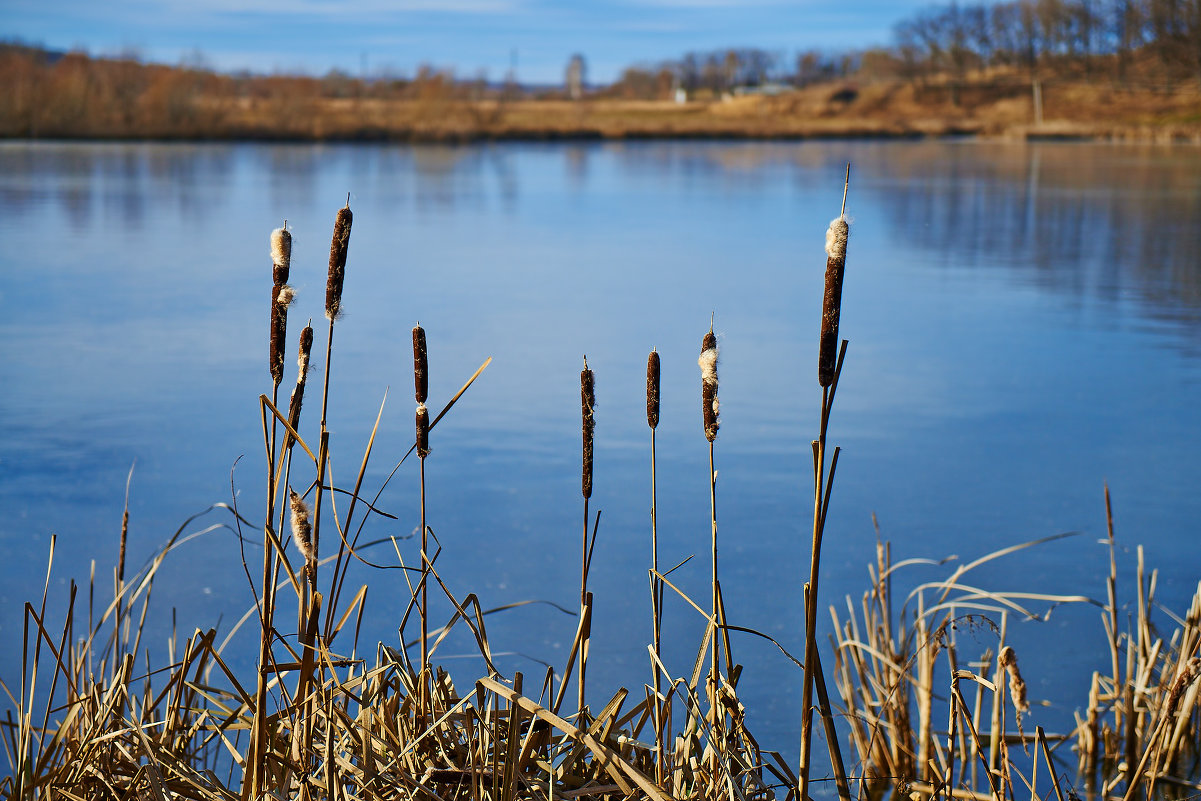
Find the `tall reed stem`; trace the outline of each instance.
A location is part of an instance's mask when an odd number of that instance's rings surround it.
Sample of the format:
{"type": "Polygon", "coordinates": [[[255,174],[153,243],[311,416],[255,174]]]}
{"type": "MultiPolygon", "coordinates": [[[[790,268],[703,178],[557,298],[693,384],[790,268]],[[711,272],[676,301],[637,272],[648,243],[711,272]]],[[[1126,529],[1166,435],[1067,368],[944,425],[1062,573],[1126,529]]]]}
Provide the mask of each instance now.
{"type": "Polygon", "coordinates": [[[414,377],[416,408],[416,448],[420,462],[420,514],[421,536],[421,566],[420,589],[421,655],[419,717],[423,717],[429,711],[429,675],[428,628],[428,579],[431,567],[428,556],[428,530],[426,512],[426,458],[429,454],[429,415],[425,403],[428,393],[428,357],[425,330],[418,324],[412,331],[414,362],[414,377]]]}
{"type": "MultiPolygon", "coordinates": [[[[274,520],[277,491],[275,468],[275,449],[278,427],[273,416],[267,444],[267,502],[264,526],[263,561],[261,592],[259,669],[257,678],[254,725],[252,736],[250,783],[252,794],[259,791],[265,759],[267,674],[270,660],[270,646],[273,628],[274,590],[272,575],[273,548],[269,534],[274,520]]],[[[273,230],[270,236],[272,264],[272,287],[269,322],[269,370],[272,380],[272,404],[278,406],[279,387],[282,379],[286,329],[287,309],[291,301],[292,289],[288,286],[292,240],[285,219],[283,227],[273,230]]]]}
{"type": "Polygon", "coordinates": [[[805,648],[802,702],[802,720],[798,798],[808,798],[812,731],[813,693],[815,684],[817,607],[820,554],[827,510],[839,453],[836,447],[826,475],[826,442],[829,419],[847,343],[844,339],[839,347],[838,331],[847,240],[849,230],[845,215],[850,168],[848,163],[840,216],[830,223],[826,240],[827,261],[819,346],[818,380],[822,393],[818,438],[812,442],[814,470],[814,509],[809,580],[805,592],[805,648]]]}
{"type": "Polygon", "coordinates": [[[716,511],[716,473],[714,465],[714,444],[720,426],[719,417],[718,378],[717,370],[718,352],[717,339],[711,327],[703,338],[698,364],[701,370],[702,384],[702,415],[704,431],[709,444],[709,479],[711,518],[711,609],[712,613],[710,665],[707,688],[712,719],[712,758],[711,773],[716,783],[723,733],[724,715],[721,711],[719,702],[720,672],[719,645],[721,620],[718,578],[718,547],[716,511]]]}
{"type": "MultiPolygon", "coordinates": [[[[582,451],[581,488],[583,499],[583,510],[580,605],[582,622],[588,619],[589,595],[587,590],[590,556],[589,527],[589,503],[593,486],[594,441],[595,419],[595,396],[594,373],[588,367],[585,355],[583,369],[580,375],[581,387],[582,451]]],[[[578,708],[582,723],[585,715],[585,704],[586,666],[588,653],[589,631],[582,631],[583,638],[580,646],[578,676],[578,708]]]]}
{"type": "Polygon", "coordinates": [[[661,632],[663,587],[659,574],[657,528],[657,448],[656,437],[660,406],[660,357],[656,350],[652,350],[648,357],[647,372],[647,419],[651,432],[651,570],[652,636],[655,662],[652,666],[652,677],[654,693],[654,727],[656,738],[655,776],[657,784],[662,786],[664,774],[665,754],[665,743],[663,721],[663,706],[661,686],[661,632]]]}

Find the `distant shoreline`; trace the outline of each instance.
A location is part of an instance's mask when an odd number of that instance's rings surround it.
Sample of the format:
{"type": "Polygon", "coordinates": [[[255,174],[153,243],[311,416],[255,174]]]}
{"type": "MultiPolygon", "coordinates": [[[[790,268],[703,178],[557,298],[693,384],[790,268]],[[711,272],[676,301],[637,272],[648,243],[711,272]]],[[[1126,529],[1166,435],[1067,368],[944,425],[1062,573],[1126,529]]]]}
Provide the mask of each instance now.
{"type": "Polygon", "coordinates": [[[0,138],[113,141],[232,141],[288,143],[436,143],[677,140],[788,141],[847,139],[895,140],[964,137],[1005,141],[1088,141],[1201,145],[1201,91],[1190,84],[1159,92],[1096,81],[1049,79],[1033,85],[1011,79],[955,83],[894,81],[867,83],[838,80],[771,94],[729,94],[718,97],[645,100],[597,96],[577,100],[515,96],[465,97],[434,93],[416,97],[328,97],[282,93],[254,96],[224,94],[201,86],[179,91],[157,104],[139,101],[124,108],[39,106],[0,125],[0,138]]]}
{"type": "Polygon", "coordinates": [[[518,129],[484,133],[384,131],[366,131],[315,136],[262,131],[193,135],[99,135],[84,133],[78,135],[28,136],[0,135],[0,142],[56,143],[239,144],[342,144],[474,145],[492,143],[558,143],[655,141],[708,142],[898,141],[967,140],[986,142],[1064,142],[1201,146],[1201,132],[1148,126],[1100,128],[1072,125],[1018,126],[998,132],[982,131],[979,126],[947,125],[918,130],[907,128],[884,130],[871,126],[858,127],[851,125],[834,130],[791,131],[779,132],[714,130],[639,130],[613,133],[593,129],[559,130],[518,129]]]}

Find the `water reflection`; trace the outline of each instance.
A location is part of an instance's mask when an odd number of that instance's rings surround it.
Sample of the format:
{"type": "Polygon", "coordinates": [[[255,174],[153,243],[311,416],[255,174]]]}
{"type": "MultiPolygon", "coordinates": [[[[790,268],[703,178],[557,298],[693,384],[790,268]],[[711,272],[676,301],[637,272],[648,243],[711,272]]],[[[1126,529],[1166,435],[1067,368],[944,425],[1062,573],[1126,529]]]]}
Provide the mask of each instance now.
{"type": "Polygon", "coordinates": [[[995,144],[968,142],[872,143],[806,143],[663,144],[615,145],[606,149],[629,178],[688,181],[694,175],[719,178],[723,185],[757,189],[784,178],[808,190],[820,182],[827,184],[849,162],[853,163],[852,208],[868,200],[884,210],[890,241],[926,250],[934,264],[1005,268],[1018,280],[1071,296],[1112,301],[1137,295],[1143,314],[1193,326],[1201,322],[1201,192],[1201,152],[1087,144],[995,144]]]}

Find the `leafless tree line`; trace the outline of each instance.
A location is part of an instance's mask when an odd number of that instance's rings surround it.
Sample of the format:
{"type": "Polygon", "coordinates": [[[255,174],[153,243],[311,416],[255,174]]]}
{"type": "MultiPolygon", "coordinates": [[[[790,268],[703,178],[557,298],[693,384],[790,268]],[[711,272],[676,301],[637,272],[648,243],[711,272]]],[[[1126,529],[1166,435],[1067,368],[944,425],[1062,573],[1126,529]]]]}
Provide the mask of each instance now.
{"type": "Polygon", "coordinates": [[[1201,0],[1012,0],[998,3],[953,3],[928,9],[898,23],[894,29],[895,44],[892,50],[899,71],[914,78],[934,72],[962,75],[971,69],[1005,66],[1024,68],[1032,73],[1041,67],[1078,68],[1087,73],[1108,69],[1119,81],[1131,77],[1132,66],[1139,61],[1165,83],[1192,77],[1201,82],[1201,0]]]}

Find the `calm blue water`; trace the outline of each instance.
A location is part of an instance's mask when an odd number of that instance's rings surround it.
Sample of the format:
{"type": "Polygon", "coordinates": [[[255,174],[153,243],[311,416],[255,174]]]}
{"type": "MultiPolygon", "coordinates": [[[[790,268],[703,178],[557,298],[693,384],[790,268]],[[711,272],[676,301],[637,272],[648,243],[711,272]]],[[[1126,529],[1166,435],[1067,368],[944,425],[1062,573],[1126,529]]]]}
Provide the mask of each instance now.
{"type": "MultiPolygon", "coordinates": [[[[697,350],[713,313],[721,349],[722,427],[716,450],[722,576],[731,622],[763,630],[800,656],[800,585],[807,573],[812,438],[817,428],[816,350],[826,223],[838,213],[845,162],[852,161],[851,230],[841,332],[850,344],[829,438],[843,448],[828,522],[821,606],[863,593],[876,539],[872,514],[897,557],[970,558],[1025,540],[1071,530],[1079,535],[990,565],[970,575],[980,587],[1104,596],[1104,482],[1113,490],[1123,598],[1133,594],[1134,546],[1144,544],[1163,606],[1182,613],[1201,575],[1197,522],[1201,517],[1201,150],[1068,144],[890,143],[657,143],[452,147],[42,144],[0,144],[0,642],[0,676],[17,681],[23,601],[40,598],[51,533],[60,538],[50,597],[64,599],[69,577],[111,585],[126,477],[132,465],[130,563],[135,569],[190,515],[234,496],[250,520],[262,518],[263,456],[257,397],[267,391],[268,232],[287,218],[294,233],[292,343],[306,317],[320,318],[311,387],[320,385],[325,267],[333,218],[349,190],[355,215],[342,317],[336,329],[329,411],[334,481],[351,486],[384,393],[391,387],[364,487],[373,495],[412,440],[411,327],[419,320],[429,333],[431,405],[437,410],[488,355],[495,361],[434,432],[428,468],[430,523],[445,547],[437,567],[457,594],[478,593],[485,608],[533,598],[576,606],[580,528],[578,375],[585,353],[598,381],[595,509],[603,510],[591,587],[597,600],[590,679],[595,703],[648,681],[649,443],[643,400],[646,353],[655,346],[663,357],[663,411],[658,440],[661,558],[668,566],[697,555],[672,577],[704,605],[709,593],[707,447],[700,424],[697,350]]],[[[1095,608],[1058,608],[1046,623],[1009,623],[1033,697],[1052,702],[1034,715],[1049,730],[1064,730],[1087,695],[1086,675],[1109,662],[1095,608]]],[[[227,632],[251,602],[234,532],[222,527],[183,546],[163,570],[148,646],[162,646],[174,606],[180,632],[218,624],[227,632]]],[[[761,742],[793,756],[799,726],[800,674],[771,644],[736,636],[735,655],[748,666],[740,689],[761,742]]],[[[575,620],[544,604],[491,616],[489,633],[503,668],[537,676],[565,660],[575,620]]],[[[355,572],[352,583],[371,582],[361,654],[379,640],[394,644],[405,592],[398,572],[355,572]]],[[[378,505],[400,520],[373,519],[363,537],[408,536],[418,527],[416,463],[406,463],[382,492],[378,505]]],[[[669,668],[689,672],[702,627],[688,606],[672,598],[666,616],[669,668]]],[[[466,639],[451,637],[442,658],[466,682],[483,672],[466,639]]],[[[896,590],[947,574],[951,567],[903,572],[896,590]]],[[[247,632],[229,647],[234,664],[253,665],[247,632]]],[[[311,389],[303,429],[314,441],[318,406],[311,389]]],[[[218,511],[188,526],[189,532],[232,519],[218,511]]],[[[396,564],[390,545],[374,558],[396,564]]],[[[971,654],[995,643],[961,644],[971,654]]]]}

